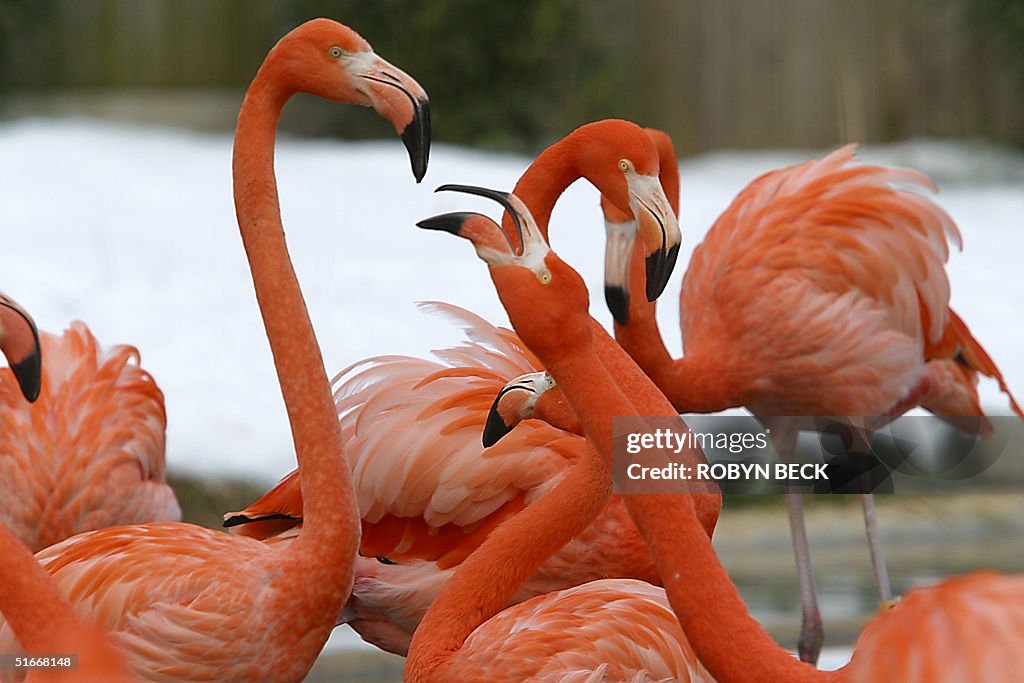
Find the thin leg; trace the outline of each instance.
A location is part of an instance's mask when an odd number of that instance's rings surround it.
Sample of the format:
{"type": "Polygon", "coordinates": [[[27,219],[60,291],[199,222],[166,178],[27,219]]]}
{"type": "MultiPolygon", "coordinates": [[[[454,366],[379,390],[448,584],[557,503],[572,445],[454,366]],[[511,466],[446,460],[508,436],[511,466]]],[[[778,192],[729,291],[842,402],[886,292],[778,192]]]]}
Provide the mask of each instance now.
{"type": "Polygon", "coordinates": [[[880,602],[884,605],[892,600],[892,593],[890,581],[878,532],[877,521],[873,495],[869,493],[860,495],[864,514],[866,534],[880,602]]]}
{"type": "Polygon", "coordinates": [[[815,579],[811,563],[804,519],[801,494],[788,492],[785,496],[791,529],[801,599],[802,615],[802,624],[798,647],[798,653],[801,660],[816,666],[824,638],[823,624],[818,604],[815,579]]]}
{"type": "MultiPolygon", "coordinates": [[[[801,660],[816,666],[824,638],[824,628],[818,604],[816,586],[810,556],[804,520],[802,500],[800,493],[786,493],[785,497],[790,524],[801,600],[802,622],[798,646],[798,653],[801,660]]],[[[795,460],[795,452],[799,426],[789,418],[761,418],[762,423],[770,429],[773,446],[781,462],[792,464],[795,460]]]]}

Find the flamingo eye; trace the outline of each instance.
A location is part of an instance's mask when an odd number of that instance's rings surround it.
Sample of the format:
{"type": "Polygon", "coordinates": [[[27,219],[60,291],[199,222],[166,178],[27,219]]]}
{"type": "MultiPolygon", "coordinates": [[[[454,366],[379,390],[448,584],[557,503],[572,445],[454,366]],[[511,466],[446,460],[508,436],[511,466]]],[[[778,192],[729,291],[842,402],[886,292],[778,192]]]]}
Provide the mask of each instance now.
{"type": "Polygon", "coordinates": [[[632,169],[632,165],[630,161],[626,159],[621,159],[618,164],[620,169],[623,173],[628,173],[632,169]]]}
{"type": "Polygon", "coordinates": [[[536,274],[540,282],[545,285],[549,284],[551,282],[552,278],[550,271],[546,270],[536,274]]]}
{"type": "Polygon", "coordinates": [[[329,53],[331,57],[336,59],[341,57],[343,53],[342,49],[338,46],[334,46],[330,48],[329,53]]]}

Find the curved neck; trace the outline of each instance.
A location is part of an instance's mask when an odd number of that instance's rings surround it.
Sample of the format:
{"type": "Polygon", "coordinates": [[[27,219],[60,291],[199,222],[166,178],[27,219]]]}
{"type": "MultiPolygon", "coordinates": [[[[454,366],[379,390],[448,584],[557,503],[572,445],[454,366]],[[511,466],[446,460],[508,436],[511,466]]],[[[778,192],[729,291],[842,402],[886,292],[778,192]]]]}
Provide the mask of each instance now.
{"type": "MultiPolygon", "coordinates": [[[[521,177],[512,192],[528,206],[546,241],[548,237],[548,226],[554,206],[561,194],[574,182],[584,175],[578,164],[576,133],[571,135],[548,147],[538,156],[521,177]]],[[[513,242],[517,242],[517,236],[510,216],[505,212],[502,224],[503,229],[513,242]]]]}
{"type": "Polygon", "coordinates": [[[498,527],[473,554],[462,563],[454,576],[446,584],[415,631],[409,651],[404,680],[418,682],[455,680],[445,667],[473,630],[503,609],[514,594],[549,557],[586,528],[604,507],[611,490],[611,475],[604,462],[588,445],[587,454],[567,471],[562,480],[544,496],[498,527]]]}
{"type": "Polygon", "coordinates": [[[309,596],[317,585],[330,599],[344,601],[352,580],[352,563],[359,541],[359,522],[350,475],[343,452],[341,432],[317,340],[288,254],[281,222],[273,164],[276,126],[282,109],[291,93],[277,86],[270,62],[264,63],[250,87],[239,114],[233,156],[234,189],[237,218],[291,428],[300,475],[305,523],[303,533],[290,547],[283,561],[290,578],[277,583],[291,587],[283,589],[321,601],[324,595],[309,596]]]}

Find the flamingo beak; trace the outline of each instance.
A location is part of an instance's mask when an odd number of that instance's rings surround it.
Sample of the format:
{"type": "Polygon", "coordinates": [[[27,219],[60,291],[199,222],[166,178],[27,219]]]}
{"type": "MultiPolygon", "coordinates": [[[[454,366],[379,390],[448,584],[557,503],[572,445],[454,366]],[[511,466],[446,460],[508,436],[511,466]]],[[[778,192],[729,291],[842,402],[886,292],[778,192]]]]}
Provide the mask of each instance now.
{"type": "Polygon", "coordinates": [[[459,237],[465,223],[471,217],[479,214],[468,212],[452,212],[431,217],[421,220],[415,224],[422,229],[443,231],[459,237]]]}
{"type": "Polygon", "coordinates": [[[517,424],[523,419],[531,398],[536,398],[536,393],[531,385],[518,382],[513,382],[502,388],[496,396],[488,414],[483,433],[482,442],[485,448],[494,445],[514,429],[517,424]]]}
{"type": "Polygon", "coordinates": [[[677,219],[672,209],[657,177],[635,174],[627,178],[632,209],[637,221],[637,236],[643,242],[646,270],[646,294],[649,302],[656,300],[663,291],[674,268],[682,238],[677,219]]]}
{"type": "Polygon", "coordinates": [[[33,402],[38,398],[41,387],[41,355],[38,331],[32,318],[18,304],[0,294],[0,350],[7,359],[23,394],[28,401],[33,402]]]}
{"type": "Polygon", "coordinates": [[[426,92],[412,77],[383,59],[371,53],[371,60],[357,75],[366,82],[365,94],[379,115],[390,121],[401,138],[408,152],[414,176],[417,182],[422,181],[428,166],[431,137],[429,99],[426,92]]]}
{"type": "Polygon", "coordinates": [[[606,238],[605,261],[604,267],[605,277],[605,301],[617,324],[624,325],[629,322],[629,288],[628,283],[630,259],[633,252],[636,236],[636,222],[632,220],[617,222],[605,219],[606,238]]]}

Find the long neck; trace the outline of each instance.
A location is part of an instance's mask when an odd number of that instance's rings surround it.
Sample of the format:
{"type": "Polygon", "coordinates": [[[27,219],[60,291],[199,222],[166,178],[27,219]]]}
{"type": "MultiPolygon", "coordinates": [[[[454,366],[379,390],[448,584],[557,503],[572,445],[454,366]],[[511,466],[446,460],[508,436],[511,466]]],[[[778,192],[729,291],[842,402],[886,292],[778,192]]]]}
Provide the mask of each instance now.
{"type": "Polygon", "coordinates": [[[238,222],[290,424],[300,472],[305,524],[302,535],[291,545],[282,561],[287,578],[278,582],[291,599],[322,603],[309,605],[314,614],[323,609],[325,599],[343,603],[352,584],[352,562],[358,546],[359,522],[349,470],[344,456],[341,432],[317,340],[288,254],[280,214],[273,166],[275,133],[280,112],[291,93],[279,89],[266,63],[251,84],[239,115],[233,157],[234,189],[238,222]]]}
{"type": "MultiPolygon", "coordinates": [[[[696,510],[701,496],[633,495],[624,497],[624,501],[654,557],[671,604],[699,659],[718,681],[810,681],[835,679],[837,675],[820,672],[799,661],[773,641],[749,612],[716,555],[696,510]]],[[[642,399],[633,394],[627,399],[600,359],[592,357],[561,360],[542,359],[578,415],[587,437],[607,463],[612,459],[611,416],[640,416],[634,404],[642,399]]],[[[652,403],[659,402],[658,392],[648,387],[652,403]]]]}
{"type": "MultiPolygon", "coordinates": [[[[629,277],[630,305],[628,322],[624,325],[614,323],[615,340],[664,394],[679,413],[705,413],[721,411],[741,405],[736,390],[742,383],[723,363],[720,353],[707,354],[697,351],[676,360],[671,356],[664,342],[656,319],[654,303],[648,302],[643,295],[645,275],[641,246],[637,244],[631,257],[629,277]]],[[[706,343],[700,346],[717,352],[720,347],[706,343]]],[[[698,340],[692,339],[690,346],[696,348],[698,340]]]]}
{"type": "MultiPolygon", "coordinates": [[[[597,321],[592,319],[592,327],[598,356],[601,363],[612,375],[616,384],[627,398],[636,415],[657,417],[672,416],[676,414],[674,407],[658,387],[631,359],[622,348],[597,321]]],[[[710,539],[717,524],[722,504],[722,496],[715,486],[705,485],[699,492],[695,490],[691,497],[702,527],[710,539]]],[[[707,464],[706,459],[700,449],[689,449],[677,455],[694,471],[698,463],[707,464]]],[[[686,429],[685,424],[680,420],[677,429],[686,429]]]]}
{"type": "Polygon", "coordinates": [[[475,628],[499,612],[545,560],[588,526],[603,508],[610,492],[611,480],[610,473],[603,460],[588,447],[588,453],[571,468],[553,489],[495,530],[478,549],[463,562],[454,576],[447,583],[417,628],[410,646],[404,680],[417,682],[454,680],[445,666],[475,628]]]}

